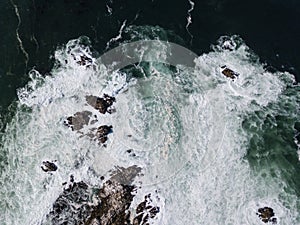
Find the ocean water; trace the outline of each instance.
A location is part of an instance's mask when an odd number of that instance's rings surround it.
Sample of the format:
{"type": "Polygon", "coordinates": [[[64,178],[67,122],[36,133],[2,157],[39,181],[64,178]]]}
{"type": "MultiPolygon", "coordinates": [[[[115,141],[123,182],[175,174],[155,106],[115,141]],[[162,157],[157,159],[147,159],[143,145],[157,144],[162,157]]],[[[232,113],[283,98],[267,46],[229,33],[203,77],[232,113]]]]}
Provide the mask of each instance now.
{"type": "MultiPolygon", "coordinates": [[[[47,222],[47,216],[53,204],[63,190],[62,183],[69,180],[71,174],[75,179],[95,186],[102,175],[107,176],[113,167],[139,165],[144,173],[134,183],[141,186],[131,207],[149,193],[156,197],[154,201],[161,208],[158,216],[151,220],[149,224],[264,224],[256,214],[258,208],[267,206],[273,208],[278,224],[300,224],[300,175],[299,123],[300,89],[292,69],[269,67],[240,35],[220,35],[210,43],[209,50],[197,54],[193,68],[183,65],[170,65],[159,59],[167,56],[169,44],[164,41],[174,42],[188,48],[190,42],[202,43],[195,36],[202,36],[192,29],[193,10],[197,8],[197,3],[187,1],[184,24],[185,35],[181,36],[161,26],[133,24],[128,20],[123,20],[117,25],[118,31],[111,37],[103,31],[98,30],[100,44],[85,36],[69,38],[62,43],[51,43],[53,50],[51,61],[36,60],[37,67],[29,66],[39,54],[29,59],[26,72],[21,76],[11,75],[15,86],[16,98],[8,92],[6,101],[3,100],[1,117],[0,192],[0,224],[42,224],[47,222]],[[144,48],[134,50],[147,59],[113,72],[100,61],[102,53],[131,42],[155,40],[152,52],[144,48]],[[63,124],[67,117],[84,110],[91,111],[98,119],[97,123],[84,126],[82,135],[73,131],[63,124]],[[116,98],[115,113],[101,115],[86,103],[85,96],[90,95],[101,96],[106,93],[116,98]],[[113,133],[108,135],[107,147],[103,147],[85,136],[93,128],[104,124],[113,125],[113,133]],[[59,169],[51,174],[43,172],[40,167],[43,161],[55,161],[59,169]],[[234,80],[225,77],[220,70],[224,64],[240,75],[234,80]],[[83,54],[91,59],[88,66],[79,65],[78,61],[83,54]],[[127,153],[128,148],[133,150],[135,156],[127,153]],[[49,64],[47,69],[43,70],[41,64],[49,64]],[[97,51],[100,45],[103,51],[97,51]]],[[[105,11],[108,18],[120,7],[118,3],[108,2],[105,11]]],[[[219,10],[231,2],[209,2],[219,10]]],[[[89,4],[78,1],[83,15],[89,4]]],[[[17,11],[26,10],[26,1],[23,7],[16,5],[17,11]]],[[[53,11],[57,5],[45,2],[53,11]]],[[[1,87],[10,83],[6,77],[1,87]]],[[[9,2],[6,7],[12,6],[15,2],[9,2]]],[[[0,89],[4,97],[6,89],[0,89]]],[[[40,37],[36,40],[47,40],[40,37]]]]}

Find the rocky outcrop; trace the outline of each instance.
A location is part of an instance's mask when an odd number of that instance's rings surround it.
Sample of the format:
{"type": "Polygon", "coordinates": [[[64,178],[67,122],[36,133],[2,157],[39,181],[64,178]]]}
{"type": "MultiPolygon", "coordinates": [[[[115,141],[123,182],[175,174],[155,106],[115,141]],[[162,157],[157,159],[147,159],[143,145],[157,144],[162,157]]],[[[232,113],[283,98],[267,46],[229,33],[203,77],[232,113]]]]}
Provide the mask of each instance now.
{"type": "Polygon", "coordinates": [[[261,220],[265,223],[269,223],[268,222],[273,224],[277,224],[277,217],[276,219],[275,214],[272,208],[268,207],[262,207],[264,208],[259,208],[258,211],[257,215],[258,215],[261,220]]]}
{"type": "Polygon", "coordinates": [[[88,185],[82,181],[80,182],[76,182],[72,181],[69,187],[65,188],[63,192],[57,199],[54,203],[50,212],[47,216],[44,224],[67,225],[84,224],[88,215],[92,213],[93,209],[97,207],[98,201],[93,202],[92,200],[93,194],[92,189],[90,189],[88,185]]]}
{"type": "Polygon", "coordinates": [[[102,144],[106,142],[108,138],[107,135],[110,133],[112,133],[112,126],[103,125],[99,127],[98,128],[96,134],[97,139],[101,142],[99,143],[103,143],[102,144]]]}
{"type": "Polygon", "coordinates": [[[110,113],[114,112],[114,109],[112,108],[111,107],[115,101],[115,98],[106,94],[104,94],[102,98],[100,97],[89,95],[91,96],[86,96],[86,99],[87,103],[93,107],[101,113],[104,114],[107,112],[110,113]]]}
{"type": "Polygon", "coordinates": [[[221,67],[221,70],[222,74],[229,78],[233,79],[233,80],[237,78],[239,75],[237,72],[235,72],[227,67],[226,65],[225,65],[221,67]]]}
{"type": "Polygon", "coordinates": [[[90,186],[84,182],[74,182],[74,178],[71,176],[71,183],[65,188],[63,192],[54,203],[51,212],[46,216],[47,223],[59,225],[63,224],[66,225],[76,224],[93,225],[147,225],[149,220],[155,217],[159,211],[159,207],[151,205],[151,195],[149,194],[145,196],[145,200],[139,204],[136,209],[136,215],[132,220],[131,212],[129,209],[134,197],[134,192],[138,190],[132,183],[141,170],[138,166],[132,166],[127,168],[119,167],[112,173],[110,179],[106,180],[103,176],[101,179],[104,183],[98,187],[90,186]]]}
{"type": "Polygon", "coordinates": [[[71,129],[76,131],[80,130],[85,126],[83,125],[88,125],[92,115],[92,112],[88,111],[83,111],[81,112],[77,112],[72,116],[69,117],[64,121],[65,125],[69,126],[71,129]]]}
{"type": "Polygon", "coordinates": [[[87,136],[88,137],[92,140],[98,141],[99,143],[104,144],[108,139],[108,135],[113,132],[112,128],[114,128],[110,125],[102,125],[97,128],[94,124],[99,121],[95,120],[97,119],[92,119],[92,113],[88,111],[84,111],[82,112],[78,112],[74,114],[74,115],[67,118],[64,122],[65,125],[69,127],[74,131],[80,132],[79,133],[83,136],[87,136]],[[93,125],[89,130],[88,128],[88,132],[85,132],[81,131],[85,125],[93,125]]]}

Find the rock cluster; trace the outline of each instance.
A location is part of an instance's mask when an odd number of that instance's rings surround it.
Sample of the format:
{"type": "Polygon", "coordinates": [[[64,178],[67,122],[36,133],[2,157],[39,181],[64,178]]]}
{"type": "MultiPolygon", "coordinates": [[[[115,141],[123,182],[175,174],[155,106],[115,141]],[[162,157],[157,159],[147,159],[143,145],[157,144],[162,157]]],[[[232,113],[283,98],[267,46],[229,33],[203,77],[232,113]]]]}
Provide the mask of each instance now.
{"type": "MultiPolygon", "coordinates": [[[[146,195],[143,202],[139,203],[136,209],[130,208],[132,202],[138,189],[133,183],[134,179],[141,173],[141,168],[135,165],[127,168],[117,167],[110,173],[110,178],[106,180],[104,176],[100,177],[98,184],[90,185],[84,181],[75,182],[72,175],[70,181],[63,183],[64,187],[63,191],[53,204],[51,210],[46,217],[43,224],[68,225],[145,225],[149,225],[149,220],[155,218],[160,210],[158,206],[153,206],[151,198],[151,194],[146,195]]],[[[99,125],[97,117],[97,113],[104,114],[114,112],[113,103],[116,101],[114,97],[105,94],[101,97],[91,95],[86,96],[86,103],[99,112],[91,113],[94,110],[88,111],[76,112],[75,114],[66,118],[64,124],[69,127],[74,131],[93,140],[97,140],[101,145],[105,146],[108,139],[108,135],[114,131],[112,125],[99,125]]],[[[55,171],[57,168],[55,164],[47,161],[43,163],[42,169],[45,171],[55,171]]],[[[90,63],[89,58],[81,57],[78,63],[84,66],[90,63]]]]}
{"type": "MultiPolygon", "coordinates": [[[[102,125],[96,128],[94,124],[98,122],[96,114],[93,117],[93,113],[89,111],[84,111],[80,112],[77,112],[73,115],[68,117],[64,122],[65,125],[69,127],[74,131],[76,131],[94,140],[99,141],[99,143],[104,144],[108,139],[108,134],[112,133],[112,126],[106,125],[102,125]],[[87,133],[83,133],[82,130],[86,125],[92,125],[93,127],[87,133]]],[[[116,101],[114,97],[104,94],[103,97],[99,97],[90,95],[91,96],[86,96],[87,103],[102,114],[105,114],[106,112],[111,113],[115,111],[112,107],[113,103],[116,101]]],[[[107,145],[102,145],[105,146],[107,145]]]]}
{"type": "Polygon", "coordinates": [[[257,215],[258,215],[261,220],[265,223],[268,223],[269,222],[273,224],[277,224],[277,218],[273,216],[275,216],[275,214],[272,208],[268,207],[262,207],[264,208],[259,208],[258,211],[257,215]]]}
{"type": "Polygon", "coordinates": [[[82,55],[75,56],[74,54],[71,54],[73,58],[74,61],[81,66],[83,66],[87,68],[89,68],[93,63],[93,59],[89,56],[84,53],[80,54],[82,55]]]}

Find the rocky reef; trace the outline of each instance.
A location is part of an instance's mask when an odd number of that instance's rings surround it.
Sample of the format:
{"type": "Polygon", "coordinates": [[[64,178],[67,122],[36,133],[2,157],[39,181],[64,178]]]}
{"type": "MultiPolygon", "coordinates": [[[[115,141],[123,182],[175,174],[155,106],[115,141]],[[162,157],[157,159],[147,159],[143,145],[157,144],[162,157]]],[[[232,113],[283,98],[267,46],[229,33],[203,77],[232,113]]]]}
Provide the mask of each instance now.
{"type": "Polygon", "coordinates": [[[98,128],[96,133],[96,137],[102,144],[106,142],[108,138],[107,137],[108,134],[112,133],[112,126],[103,125],[99,127],[98,128]]]}
{"type": "Polygon", "coordinates": [[[151,194],[146,195],[144,201],[138,204],[137,209],[129,209],[134,198],[137,187],[132,183],[142,170],[136,166],[132,166],[127,168],[117,167],[115,169],[111,174],[110,178],[104,181],[105,177],[101,177],[98,186],[92,186],[82,181],[78,182],[74,182],[74,178],[71,177],[69,185],[66,186],[61,194],[54,203],[50,212],[46,217],[46,222],[43,224],[70,225],[78,224],[91,225],[147,225],[149,220],[155,218],[159,211],[159,206],[151,206],[151,194]]]}
{"type": "MultiPolygon", "coordinates": [[[[152,204],[151,193],[147,194],[142,202],[138,203],[136,208],[131,206],[138,189],[133,183],[136,178],[140,175],[141,171],[140,167],[134,165],[126,168],[117,166],[110,172],[107,179],[103,176],[97,175],[99,179],[96,185],[92,185],[85,181],[75,181],[74,175],[71,175],[69,182],[64,182],[62,192],[53,204],[51,210],[46,216],[43,224],[68,225],[145,225],[149,225],[149,221],[155,218],[161,209],[157,206],[152,204]]],[[[73,115],[66,118],[64,122],[65,125],[81,135],[80,137],[86,137],[99,142],[102,146],[106,146],[109,134],[113,132],[113,126],[100,124],[99,123],[100,114],[111,113],[115,111],[112,106],[116,99],[104,93],[103,97],[99,97],[91,95],[86,96],[87,105],[92,106],[94,109],[77,112],[73,115]]],[[[42,168],[45,171],[55,171],[57,168],[55,164],[48,161],[45,161],[42,168]]],[[[80,58],[79,65],[85,65],[89,61],[85,58],[80,58]]]]}

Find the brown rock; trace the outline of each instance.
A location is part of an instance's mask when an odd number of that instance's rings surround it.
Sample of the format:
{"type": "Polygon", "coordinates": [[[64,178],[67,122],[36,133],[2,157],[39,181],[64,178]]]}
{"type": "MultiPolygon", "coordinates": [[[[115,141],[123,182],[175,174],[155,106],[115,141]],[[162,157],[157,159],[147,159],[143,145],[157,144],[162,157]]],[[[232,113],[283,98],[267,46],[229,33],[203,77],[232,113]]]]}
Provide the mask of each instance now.
{"type": "Polygon", "coordinates": [[[276,224],[277,222],[277,218],[273,217],[275,216],[273,209],[269,207],[262,207],[264,208],[259,208],[258,211],[257,215],[258,215],[261,220],[265,223],[271,222],[272,224],[276,224]]]}
{"type": "Polygon", "coordinates": [[[225,75],[225,76],[230,78],[233,79],[238,78],[236,77],[240,75],[239,74],[230,69],[225,66],[223,66],[221,67],[222,71],[222,74],[225,75]]]}
{"type": "MultiPolygon", "coordinates": [[[[151,204],[151,194],[145,196],[145,201],[139,204],[136,210],[138,214],[132,222],[131,220],[129,208],[133,200],[136,188],[132,183],[135,178],[141,172],[141,168],[136,166],[132,166],[127,168],[119,167],[112,171],[110,179],[105,182],[100,188],[90,186],[84,182],[74,182],[74,178],[71,176],[71,183],[58,198],[53,205],[52,209],[48,215],[46,224],[54,224],[58,225],[63,224],[102,225],[148,225],[149,218],[154,218],[159,211],[159,207],[153,207],[151,204]]],[[[105,180],[102,176],[100,180],[105,180]]]]}
{"type": "Polygon", "coordinates": [[[67,118],[65,122],[64,120],[65,125],[66,125],[72,128],[72,130],[76,130],[76,131],[80,130],[85,126],[83,125],[88,125],[89,122],[92,115],[92,112],[88,111],[84,111],[80,112],[76,112],[74,115],[67,118]]]}
{"type": "Polygon", "coordinates": [[[107,136],[109,133],[112,133],[112,126],[103,125],[99,127],[98,128],[96,134],[97,139],[101,142],[99,143],[105,143],[107,140],[108,139],[107,136]]]}
{"type": "Polygon", "coordinates": [[[110,96],[106,94],[104,94],[103,98],[98,97],[90,95],[91,96],[86,96],[86,99],[87,103],[93,107],[101,113],[104,114],[107,112],[110,113],[114,112],[113,111],[110,107],[112,106],[115,101],[115,98],[110,96]]]}

